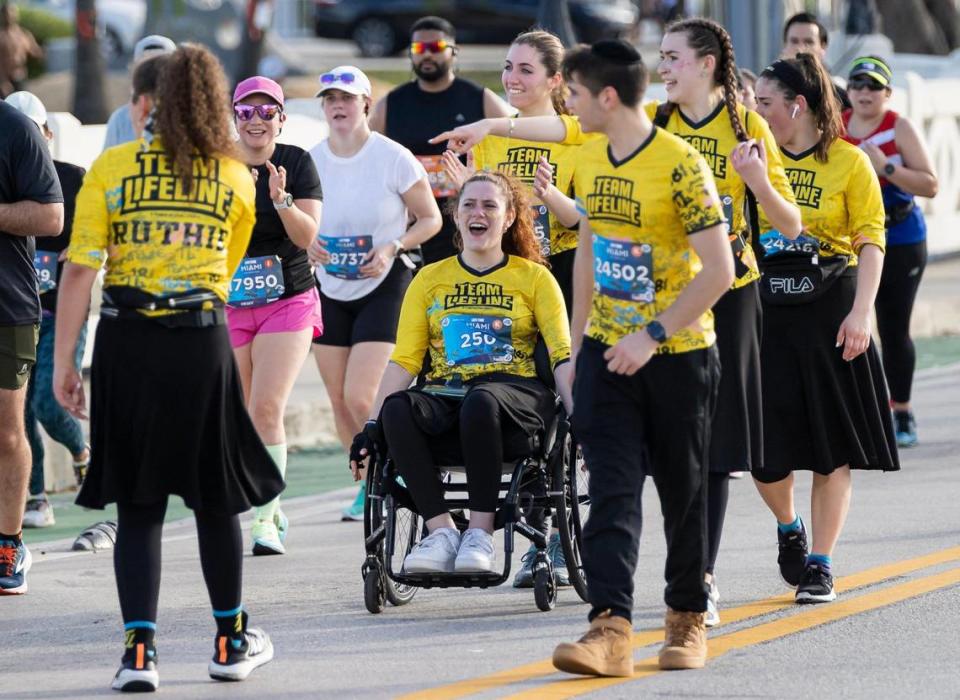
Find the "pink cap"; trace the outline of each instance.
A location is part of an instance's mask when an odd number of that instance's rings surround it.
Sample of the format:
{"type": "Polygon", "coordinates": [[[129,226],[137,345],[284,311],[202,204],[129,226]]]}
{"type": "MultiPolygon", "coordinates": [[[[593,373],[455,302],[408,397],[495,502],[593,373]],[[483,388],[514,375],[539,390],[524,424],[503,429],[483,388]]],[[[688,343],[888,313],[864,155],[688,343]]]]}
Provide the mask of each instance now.
{"type": "Polygon", "coordinates": [[[274,81],[268,78],[261,76],[254,76],[241,81],[236,88],[233,97],[233,104],[236,104],[252,94],[262,94],[269,97],[282,107],[284,104],[284,98],[282,88],[274,81]]]}

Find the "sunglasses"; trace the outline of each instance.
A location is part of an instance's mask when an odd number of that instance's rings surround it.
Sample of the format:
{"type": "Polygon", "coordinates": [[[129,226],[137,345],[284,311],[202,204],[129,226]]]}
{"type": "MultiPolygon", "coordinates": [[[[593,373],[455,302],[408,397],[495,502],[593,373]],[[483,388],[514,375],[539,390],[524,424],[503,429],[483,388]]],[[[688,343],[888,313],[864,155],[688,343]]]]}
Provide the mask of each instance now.
{"type": "Polygon", "coordinates": [[[415,41],[410,43],[410,53],[414,55],[421,55],[428,52],[435,54],[441,53],[448,48],[454,48],[453,44],[444,40],[427,42],[415,41]]]}
{"type": "Polygon", "coordinates": [[[866,89],[873,92],[878,92],[883,90],[887,87],[874,80],[868,79],[849,80],[848,86],[848,90],[859,90],[866,89]]]}
{"type": "Polygon", "coordinates": [[[320,76],[320,83],[323,85],[330,85],[338,82],[345,85],[350,85],[356,82],[357,78],[355,74],[351,73],[342,73],[338,74],[334,73],[326,73],[320,76]]]}
{"type": "Polygon", "coordinates": [[[242,104],[236,104],[234,107],[235,116],[241,121],[249,121],[256,113],[263,121],[269,121],[273,119],[282,112],[282,108],[275,104],[252,105],[242,104]]]}

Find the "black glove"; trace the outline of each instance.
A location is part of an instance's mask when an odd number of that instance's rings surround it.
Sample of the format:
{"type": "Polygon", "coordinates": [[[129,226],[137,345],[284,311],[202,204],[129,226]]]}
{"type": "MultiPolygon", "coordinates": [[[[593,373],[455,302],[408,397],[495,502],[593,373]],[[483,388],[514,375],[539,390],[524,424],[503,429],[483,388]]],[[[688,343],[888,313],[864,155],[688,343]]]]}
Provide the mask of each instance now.
{"type": "Polygon", "coordinates": [[[350,462],[360,464],[377,450],[380,442],[380,435],[379,426],[377,421],[368,421],[365,425],[362,431],[355,436],[352,442],[349,455],[350,462]]]}

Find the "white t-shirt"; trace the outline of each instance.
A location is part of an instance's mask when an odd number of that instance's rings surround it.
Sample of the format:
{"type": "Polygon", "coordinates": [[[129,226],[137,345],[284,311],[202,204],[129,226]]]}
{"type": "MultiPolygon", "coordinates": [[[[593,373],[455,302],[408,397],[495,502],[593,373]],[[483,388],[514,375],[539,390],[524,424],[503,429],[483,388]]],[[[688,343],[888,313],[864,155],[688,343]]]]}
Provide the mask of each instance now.
{"type": "Polygon", "coordinates": [[[407,228],[407,209],[402,197],[416,182],[427,177],[425,169],[409,150],[379,133],[373,132],[358,152],[350,158],[338,157],[331,152],[326,139],[310,150],[318,171],[324,194],[324,203],[318,235],[327,239],[327,248],[334,259],[330,265],[316,267],[316,275],[324,295],[342,301],[354,300],[369,294],[383,281],[390,269],[377,278],[357,278],[357,267],[364,253],[375,247],[392,241],[403,235],[407,228]]]}

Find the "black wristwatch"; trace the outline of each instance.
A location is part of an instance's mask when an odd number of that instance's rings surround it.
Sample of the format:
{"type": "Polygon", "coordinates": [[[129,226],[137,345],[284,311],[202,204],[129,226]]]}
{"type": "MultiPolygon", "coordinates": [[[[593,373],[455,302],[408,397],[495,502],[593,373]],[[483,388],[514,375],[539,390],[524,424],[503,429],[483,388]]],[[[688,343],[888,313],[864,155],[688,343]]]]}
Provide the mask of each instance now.
{"type": "Polygon", "coordinates": [[[886,176],[890,176],[894,174],[896,167],[893,163],[887,162],[884,166],[883,171],[886,176]]]}
{"type": "Polygon", "coordinates": [[[649,336],[659,344],[661,344],[667,341],[668,337],[664,328],[660,322],[653,320],[645,328],[645,329],[649,336]]]}

